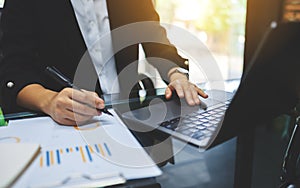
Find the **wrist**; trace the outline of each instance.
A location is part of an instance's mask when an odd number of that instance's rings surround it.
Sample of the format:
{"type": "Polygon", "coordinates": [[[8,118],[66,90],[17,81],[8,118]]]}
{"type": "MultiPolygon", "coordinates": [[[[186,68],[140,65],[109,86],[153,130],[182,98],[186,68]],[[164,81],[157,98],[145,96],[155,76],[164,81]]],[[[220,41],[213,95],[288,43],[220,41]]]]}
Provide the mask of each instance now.
{"type": "Polygon", "coordinates": [[[168,76],[170,81],[177,79],[184,79],[188,80],[189,78],[189,74],[188,70],[185,69],[180,67],[174,67],[176,68],[172,68],[168,73],[168,76]]]}
{"type": "Polygon", "coordinates": [[[51,104],[53,104],[53,100],[57,95],[58,93],[51,90],[46,89],[42,91],[40,96],[43,96],[42,100],[38,100],[40,101],[38,104],[38,109],[46,114],[50,115],[52,110],[51,104]]]}
{"type": "Polygon", "coordinates": [[[18,94],[17,97],[17,101],[18,105],[19,105],[26,108],[37,111],[41,111],[47,114],[49,114],[49,107],[53,98],[53,97],[58,93],[50,90],[49,90],[38,84],[30,84],[22,89],[18,94]]]}

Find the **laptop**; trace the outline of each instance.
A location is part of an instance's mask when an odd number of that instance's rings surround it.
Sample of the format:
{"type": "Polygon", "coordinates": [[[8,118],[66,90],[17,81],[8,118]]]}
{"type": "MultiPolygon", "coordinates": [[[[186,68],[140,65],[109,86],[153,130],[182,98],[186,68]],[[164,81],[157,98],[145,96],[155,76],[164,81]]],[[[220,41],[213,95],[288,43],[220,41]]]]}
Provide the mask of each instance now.
{"type": "Polygon", "coordinates": [[[294,77],[293,73],[298,70],[300,66],[296,63],[299,56],[297,50],[296,45],[300,44],[299,36],[300,30],[299,24],[289,23],[281,23],[277,25],[273,24],[265,34],[253,58],[244,71],[240,84],[236,92],[232,93],[219,90],[209,90],[205,92],[209,95],[208,99],[201,99],[201,105],[192,107],[186,104],[184,99],[175,98],[172,100],[167,101],[160,97],[149,96],[151,102],[146,106],[124,112],[121,116],[129,128],[135,131],[144,132],[158,130],[188,143],[206,150],[235,136],[242,131],[246,131],[250,128],[259,123],[269,120],[274,117],[289,110],[296,104],[297,98],[297,92],[296,85],[299,85],[299,77],[294,77]]]}
{"type": "Polygon", "coordinates": [[[171,100],[167,101],[163,97],[152,98],[150,104],[138,109],[128,111],[121,114],[122,119],[124,120],[129,129],[138,132],[151,132],[155,130],[161,131],[188,143],[207,149],[211,142],[216,137],[221,127],[220,125],[223,119],[225,113],[235,93],[231,93],[219,90],[209,90],[205,92],[210,96],[208,99],[201,99],[201,105],[192,107],[187,104],[184,99],[180,99],[176,96],[171,100]]]}

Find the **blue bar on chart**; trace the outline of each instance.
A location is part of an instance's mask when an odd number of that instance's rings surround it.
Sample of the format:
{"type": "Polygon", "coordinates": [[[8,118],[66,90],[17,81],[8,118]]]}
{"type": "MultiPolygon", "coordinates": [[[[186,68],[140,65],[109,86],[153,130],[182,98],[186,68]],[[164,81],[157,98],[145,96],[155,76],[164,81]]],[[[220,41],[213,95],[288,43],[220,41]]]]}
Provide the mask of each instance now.
{"type": "Polygon", "coordinates": [[[85,146],[88,157],[90,161],[92,161],[92,157],[90,151],[90,147],[89,149],[88,145],[85,146]]]}
{"type": "Polygon", "coordinates": [[[105,148],[109,156],[111,156],[111,153],[109,148],[105,142],[104,144],[105,148]]]}
{"type": "Polygon", "coordinates": [[[57,158],[57,163],[60,164],[60,154],[59,150],[56,150],[57,158]]]}
{"type": "Polygon", "coordinates": [[[46,162],[47,166],[50,166],[50,162],[49,151],[47,151],[46,154],[46,162]]]}

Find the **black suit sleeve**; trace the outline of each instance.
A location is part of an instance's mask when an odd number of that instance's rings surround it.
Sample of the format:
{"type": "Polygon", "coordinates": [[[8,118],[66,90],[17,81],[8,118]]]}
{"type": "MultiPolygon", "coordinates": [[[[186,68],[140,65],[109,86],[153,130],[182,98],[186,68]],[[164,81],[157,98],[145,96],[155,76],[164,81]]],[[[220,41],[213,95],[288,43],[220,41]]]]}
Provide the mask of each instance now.
{"type": "Polygon", "coordinates": [[[166,81],[168,81],[167,72],[172,68],[178,66],[183,68],[188,69],[188,64],[184,64],[187,59],[182,58],[178,53],[174,45],[168,40],[166,31],[160,24],[160,20],[159,16],[156,11],[151,0],[145,0],[145,2],[140,8],[140,13],[146,16],[145,20],[150,21],[149,26],[148,33],[154,35],[157,42],[148,42],[142,43],[146,56],[151,64],[158,69],[162,77],[166,81]]]}
{"type": "Polygon", "coordinates": [[[34,13],[33,0],[10,0],[5,2],[5,7],[2,14],[1,23],[1,27],[3,34],[1,41],[1,49],[3,54],[3,58],[0,64],[0,73],[2,106],[6,112],[14,111],[16,106],[16,97],[19,91],[28,84],[35,83],[39,83],[40,78],[37,70],[36,61],[38,54],[36,50],[37,46],[35,39],[36,32],[34,29],[35,24],[34,21],[34,13]]]}
{"type": "MultiPolygon", "coordinates": [[[[122,49],[129,46],[129,44],[133,46],[131,49],[123,53],[120,59],[124,62],[125,57],[129,54],[133,54],[134,48],[138,47],[132,45],[142,44],[148,61],[158,69],[163,78],[167,81],[167,73],[172,67],[179,66],[187,69],[189,67],[184,63],[186,59],[184,59],[178,55],[177,50],[170,42],[167,37],[166,31],[160,24],[159,16],[155,10],[153,5],[152,0],[108,0],[108,9],[110,13],[110,23],[112,31],[114,46],[116,51],[121,45],[122,49]]],[[[128,65],[134,59],[130,58],[126,58],[128,59],[124,66],[128,65]]]]}

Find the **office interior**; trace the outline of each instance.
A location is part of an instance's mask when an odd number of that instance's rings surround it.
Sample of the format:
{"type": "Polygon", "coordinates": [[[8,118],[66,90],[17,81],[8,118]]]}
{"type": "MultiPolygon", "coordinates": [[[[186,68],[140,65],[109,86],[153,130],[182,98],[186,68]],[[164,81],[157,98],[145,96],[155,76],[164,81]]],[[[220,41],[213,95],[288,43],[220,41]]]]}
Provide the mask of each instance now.
{"type": "MultiPolygon", "coordinates": [[[[235,137],[204,152],[200,152],[196,146],[186,145],[182,151],[178,153],[168,163],[160,165],[164,175],[156,177],[152,185],[153,180],[133,181],[125,185],[111,186],[116,187],[196,187],[217,188],[244,187],[260,188],[277,187],[282,184],[282,167],[285,153],[287,149],[295,123],[295,114],[287,112],[271,119],[251,130],[244,140],[239,138],[235,137]]],[[[235,92],[241,80],[243,72],[250,63],[265,33],[272,23],[290,22],[297,25],[300,20],[300,0],[295,0],[153,0],[162,22],[168,24],[183,28],[194,35],[207,46],[217,62],[228,91],[235,92]]],[[[190,70],[190,79],[194,82],[205,85],[206,79],[196,71],[190,70]]],[[[159,73],[145,62],[142,62],[139,68],[142,73],[149,74],[157,74],[159,73]]],[[[160,80],[152,80],[157,88],[167,86],[160,80]]],[[[180,140],[173,139],[173,147],[180,147],[182,144],[180,140]]],[[[184,56],[185,52],[179,52],[184,56]]],[[[190,66],[194,66],[192,60],[190,66]]]]}

